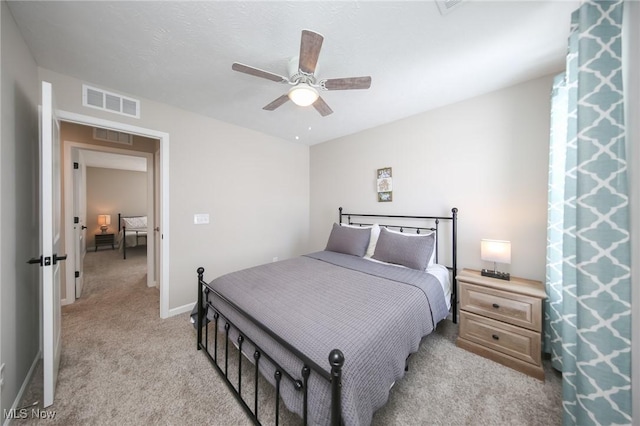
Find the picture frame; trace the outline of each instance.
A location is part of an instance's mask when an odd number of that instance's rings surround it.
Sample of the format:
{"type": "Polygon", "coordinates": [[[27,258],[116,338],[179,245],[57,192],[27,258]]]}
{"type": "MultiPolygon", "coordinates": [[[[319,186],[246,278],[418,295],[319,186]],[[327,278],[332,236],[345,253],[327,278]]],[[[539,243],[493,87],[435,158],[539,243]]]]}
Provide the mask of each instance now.
{"type": "Polygon", "coordinates": [[[386,192],[378,192],[378,202],[391,202],[392,200],[392,192],[390,191],[386,192]]]}
{"type": "Polygon", "coordinates": [[[389,167],[377,169],[376,177],[377,175],[376,185],[378,197],[378,202],[391,202],[393,198],[392,195],[393,186],[392,183],[392,169],[393,168],[389,167]]]}

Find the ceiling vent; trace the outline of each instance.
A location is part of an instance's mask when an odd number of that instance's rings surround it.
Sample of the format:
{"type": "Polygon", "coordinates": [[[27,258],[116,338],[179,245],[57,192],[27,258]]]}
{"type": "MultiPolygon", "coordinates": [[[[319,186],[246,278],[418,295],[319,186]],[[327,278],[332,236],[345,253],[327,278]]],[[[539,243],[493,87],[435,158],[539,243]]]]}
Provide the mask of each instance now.
{"type": "Polygon", "coordinates": [[[93,128],[93,138],[98,140],[128,145],[132,145],[133,141],[133,135],[126,133],[111,130],[100,128],[93,128]]]}
{"type": "Polygon", "coordinates": [[[87,85],[83,85],[83,106],[103,110],[131,117],[140,118],[140,101],[100,89],[92,87],[87,85]]]}
{"type": "Polygon", "coordinates": [[[449,13],[453,10],[460,6],[463,2],[463,0],[435,0],[440,12],[443,16],[449,13]]]}

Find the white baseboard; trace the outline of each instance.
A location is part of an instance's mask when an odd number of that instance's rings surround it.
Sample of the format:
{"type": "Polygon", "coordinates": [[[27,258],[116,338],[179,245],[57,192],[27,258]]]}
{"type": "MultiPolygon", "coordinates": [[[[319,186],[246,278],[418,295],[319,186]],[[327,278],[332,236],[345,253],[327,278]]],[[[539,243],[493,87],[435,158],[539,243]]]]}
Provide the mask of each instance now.
{"type": "MultiPolygon", "coordinates": [[[[22,398],[30,383],[37,366],[42,354],[39,350],[34,360],[17,395],[15,400],[11,407],[12,411],[19,409],[18,405],[22,399],[22,398]]],[[[3,426],[9,426],[11,422],[12,418],[6,418],[3,426]]]]}
{"type": "Polygon", "coordinates": [[[186,312],[190,312],[193,308],[196,302],[194,302],[176,308],[170,309],[169,308],[169,313],[168,317],[170,317],[181,314],[186,312]]]}

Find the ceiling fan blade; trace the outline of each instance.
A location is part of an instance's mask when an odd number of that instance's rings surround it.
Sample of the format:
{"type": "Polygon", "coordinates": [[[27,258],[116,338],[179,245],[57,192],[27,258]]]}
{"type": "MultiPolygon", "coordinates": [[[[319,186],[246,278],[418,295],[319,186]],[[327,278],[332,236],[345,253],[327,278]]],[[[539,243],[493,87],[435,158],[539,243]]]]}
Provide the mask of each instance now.
{"type": "Polygon", "coordinates": [[[312,104],[314,107],[323,117],[329,115],[333,113],[333,111],[324,100],[320,97],[318,97],[316,101],[312,104]]]}
{"type": "Polygon", "coordinates": [[[342,78],[322,80],[321,83],[322,87],[327,90],[343,90],[362,89],[366,89],[370,88],[371,83],[371,79],[370,75],[365,77],[360,77],[342,78]]]}
{"type": "Polygon", "coordinates": [[[284,94],[273,101],[264,107],[262,108],[265,110],[272,111],[279,107],[289,100],[288,94],[284,94]]]}
{"type": "Polygon", "coordinates": [[[323,36],[310,30],[303,30],[302,32],[300,49],[299,60],[299,69],[306,74],[313,74],[315,71],[323,41],[323,36]]]}
{"type": "Polygon", "coordinates": [[[232,63],[232,70],[240,72],[254,76],[271,80],[277,82],[285,83],[288,82],[288,79],[282,76],[266,71],[253,67],[239,63],[232,63]]]}

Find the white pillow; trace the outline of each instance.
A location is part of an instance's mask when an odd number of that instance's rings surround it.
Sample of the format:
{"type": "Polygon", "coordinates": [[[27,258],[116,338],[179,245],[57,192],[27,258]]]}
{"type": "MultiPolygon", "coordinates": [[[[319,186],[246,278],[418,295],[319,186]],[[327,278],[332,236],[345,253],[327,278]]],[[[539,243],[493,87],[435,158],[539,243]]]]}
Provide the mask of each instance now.
{"type": "Polygon", "coordinates": [[[388,231],[406,236],[423,236],[433,234],[434,238],[434,247],[427,265],[427,268],[435,263],[435,256],[437,247],[437,243],[436,239],[437,235],[434,231],[429,231],[425,232],[421,230],[420,234],[413,232],[401,232],[397,230],[388,229],[388,231]]]}
{"type": "Polygon", "coordinates": [[[374,254],[375,248],[378,238],[380,234],[380,228],[378,224],[369,225],[365,226],[355,225],[351,225],[343,223],[339,224],[346,227],[366,229],[371,229],[371,233],[369,243],[364,257],[369,258],[374,254]]]}

